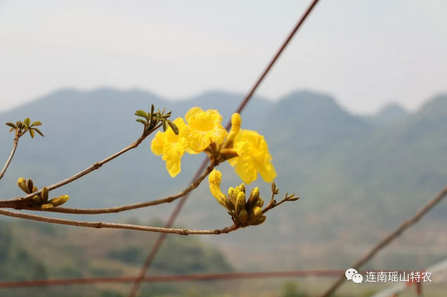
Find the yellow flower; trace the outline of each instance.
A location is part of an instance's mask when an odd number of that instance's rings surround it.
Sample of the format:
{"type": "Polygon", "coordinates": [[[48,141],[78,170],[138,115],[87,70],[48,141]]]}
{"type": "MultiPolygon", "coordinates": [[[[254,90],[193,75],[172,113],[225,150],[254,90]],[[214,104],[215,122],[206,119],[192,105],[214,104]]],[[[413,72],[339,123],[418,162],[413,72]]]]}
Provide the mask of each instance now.
{"type": "Polygon", "coordinates": [[[234,139],[239,132],[240,131],[241,123],[241,118],[239,113],[234,113],[231,118],[231,125],[232,123],[231,129],[225,142],[224,147],[225,148],[231,147],[233,143],[234,139]]]}
{"type": "Polygon", "coordinates": [[[197,153],[204,151],[211,143],[222,144],[228,133],[221,124],[222,117],[217,110],[211,110],[204,111],[198,107],[194,107],[189,110],[185,116],[185,119],[188,124],[184,132],[184,136],[187,140],[191,150],[197,153]]]}
{"type": "Polygon", "coordinates": [[[233,147],[237,152],[239,156],[229,160],[229,163],[234,167],[236,172],[243,181],[248,184],[256,180],[258,171],[265,182],[272,182],[277,175],[275,170],[271,162],[272,158],[268,150],[268,146],[263,136],[254,131],[241,129],[234,139],[233,147]]]}
{"type": "Polygon", "coordinates": [[[179,129],[179,135],[176,135],[170,127],[164,132],[158,131],[151,143],[151,148],[152,152],[156,155],[162,155],[162,159],[166,162],[166,167],[171,177],[175,177],[181,170],[181,158],[185,152],[188,147],[188,142],[182,135],[182,134],[186,128],[186,125],[182,118],[178,118],[173,121],[179,129]]]}
{"type": "Polygon", "coordinates": [[[221,172],[215,169],[213,169],[209,176],[209,185],[210,191],[212,194],[216,199],[218,203],[225,207],[227,207],[226,206],[225,202],[226,198],[225,194],[221,191],[220,186],[222,174],[221,172]]]}

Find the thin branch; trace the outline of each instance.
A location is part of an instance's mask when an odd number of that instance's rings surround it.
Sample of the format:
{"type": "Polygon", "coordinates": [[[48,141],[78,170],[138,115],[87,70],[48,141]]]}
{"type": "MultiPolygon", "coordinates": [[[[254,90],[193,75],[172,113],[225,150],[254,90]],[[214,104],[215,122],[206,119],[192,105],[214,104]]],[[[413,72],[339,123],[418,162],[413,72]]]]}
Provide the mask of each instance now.
{"type": "Polygon", "coordinates": [[[212,162],[202,174],[202,175],[181,192],[175,195],[166,197],[161,199],[151,201],[139,203],[120,206],[105,208],[90,209],[76,208],[71,208],[57,207],[49,209],[29,209],[32,210],[38,210],[45,211],[62,213],[79,214],[93,214],[116,213],[146,207],[172,202],[186,195],[198,187],[201,183],[212,171],[217,164],[212,162]]]}
{"type": "MultiPolygon", "coordinates": [[[[375,255],[403,233],[405,230],[417,222],[434,207],[447,195],[447,186],[440,191],[437,195],[421,208],[409,219],[403,222],[401,225],[385,238],[377,244],[365,255],[353,265],[351,267],[357,270],[372,259],[375,255]]],[[[345,281],[345,277],[343,274],[321,297],[328,297],[332,295],[345,281]]]]}
{"type": "Polygon", "coordinates": [[[16,128],[15,139],[14,137],[13,147],[11,152],[1,172],[0,173],[0,179],[2,179],[10,164],[16,151],[18,144],[20,135],[19,137],[18,133],[16,128]]]}
{"type": "MultiPolygon", "coordinates": [[[[50,191],[58,188],[68,184],[90,173],[95,170],[99,169],[100,167],[116,158],[130,150],[138,147],[140,143],[152,133],[147,133],[143,132],[139,139],[130,145],[120,151],[101,161],[95,163],[91,166],[66,179],[65,179],[47,187],[50,191]]],[[[0,200],[0,208],[30,209],[34,208],[34,204],[30,204],[30,199],[36,195],[40,194],[41,190],[32,193],[25,196],[7,200],[0,200]]],[[[152,132],[158,129],[162,125],[160,124],[152,130],[152,132]]]]}
{"type": "Polygon", "coordinates": [[[0,209],[0,214],[6,216],[19,218],[29,220],[37,221],[55,224],[75,226],[79,227],[96,228],[123,229],[153,232],[165,233],[183,235],[216,235],[218,234],[229,233],[240,228],[236,226],[227,227],[222,229],[210,230],[194,230],[170,228],[147,226],[138,225],[130,224],[112,223],[100,222],[87,222],[83,221],[54,218],[23,213],[0,209]]]}

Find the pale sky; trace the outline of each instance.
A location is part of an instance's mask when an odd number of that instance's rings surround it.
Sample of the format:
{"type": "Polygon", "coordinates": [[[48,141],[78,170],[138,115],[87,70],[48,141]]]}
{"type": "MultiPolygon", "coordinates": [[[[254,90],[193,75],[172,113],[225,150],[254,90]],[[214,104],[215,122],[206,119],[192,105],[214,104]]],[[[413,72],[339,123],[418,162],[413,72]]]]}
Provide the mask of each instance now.
{"type": "MultiPolygon", "coordinates": [[[[310,0],[282,0],[278,1],[238,0],[215,1],[203,0],[152,1],[148,0],[116,1],[0,0],[0,112],[62,88],[70,87],[86,90],[107,86],[125,90],[135,88],[151,91],[163,97],[174,100],[191,97],[210,90],[223,90],[243,94],[247,92],[310,2],[310,0]]],[[[306,89],[317,90],[334,95],[342,106],[353,112],[374,112],[389,101],[398,102],[410,109],[415,109],[425,100],[438,93],[447,91],[447,0],[321,0],[256,94],[275,100],[295,90],[306,89]]]]}

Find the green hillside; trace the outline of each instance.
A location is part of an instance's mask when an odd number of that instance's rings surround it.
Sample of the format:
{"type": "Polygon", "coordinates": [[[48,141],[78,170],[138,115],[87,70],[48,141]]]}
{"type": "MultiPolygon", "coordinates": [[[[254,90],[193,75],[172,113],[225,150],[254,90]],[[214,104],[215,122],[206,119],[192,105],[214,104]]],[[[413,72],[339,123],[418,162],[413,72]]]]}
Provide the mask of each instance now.
{"type": "MultiPolygon", "coordinates": [[[[104,232],[92,229],[79,229],[32,222],[24,222],[6,223],[1,220],[0,231],[0,281],[9,281],[48,279],[79,278],[138,275],[140,267],[147,255],[147,247],[153,245],[157,235],[153,233],[143,233],[126,230],[108,230],[104,232]]],[[[161,275],[207,273],[224,273],[234,270],[219,250],[204,243],[196,237],[188,237],[168,236],[161,251],[152,266],[150,275],[161,275]]],[[[99,296],[106,291],[107,286],[101,285],[92,285],[84,287],[73,287],[73,291],[69,294],[60,288],[33,288],[33,296],[48,296],[48,290],[52,290],[52,296],[99,296]]],[[[156,284],[154,290],[167,293],[184,292],[181,287],[156,284]]],[[[25,290],[13,289],[0,289],[0,296],[26,296],[25,290]]],[[[127,290],[130,284],[116,285],[112,291],[118,292],[127,290]]],[[[156,222],[150,222],[156,225],[161,224],[156,222]]]]}

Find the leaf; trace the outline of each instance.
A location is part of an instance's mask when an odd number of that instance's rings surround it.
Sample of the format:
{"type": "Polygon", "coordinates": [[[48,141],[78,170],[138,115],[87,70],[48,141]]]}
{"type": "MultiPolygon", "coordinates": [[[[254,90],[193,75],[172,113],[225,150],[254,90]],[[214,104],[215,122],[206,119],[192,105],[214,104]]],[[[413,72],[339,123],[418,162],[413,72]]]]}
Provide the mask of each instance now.
{"type": "Polygon", "coordinates": [[[14,128],[12,128],[8,131],[11,132],[16,129],[14,128]]]}
{"type": "Polygon", "coordinates": [[[136,121],[143,124],[144,125],[146,125],[146,121],[145,121],[141,119],[137,119],[136,121]]]}
{"type": "Polygon", "coordinates": [[[167,125],[166,121],[163,121],[162,123],[163,127],[163,128],[164,133],[167,129],[167,125]]]}
{"type": "Polygon", "coordinates": [[[167,122],[175,134],[177,135],[179,134],[179,130],[177,126],[172,121],[168,120],[164,121],[167,122]]]}
{"type": "Polygon", "coordinates": [[[29,131],[30,136],[33,138],[34,138],[35,134],[34,129],[30,128],[29,131]]]}
{"type": "Polygon", "coordinates": [[[43,124],[39,121],[35,121],[34,124],[33,122],[31,126],[39,126],[43,124]]]}
{"type": "Polygon", "coordinates": [[[154,113],[155,108],[153,104],[151,104],[151,114],[155,114],[154,113]]]}
{"type": "Polygon", "coordinates": [[[142,117],[147,119],[149,118],[147,113],[143,110],[137,110],[135,113],[136,116],[142,117]]]}
{"type": "Polygon", "coordinates": [[[33,128],[33,130],[39,134],[43,137],[44,137],[43,133],[37,128],[33,128]]]}
{"type": "Polygon", "coordinates": [[[13,128],[16,128],[16,125],[12,124],[14,123],[8,122],[5,124],[13,128]]]}
{"type": "Polygon", "coordinates": [[[28,127],[29,127],[30,123],[30,118],[26,118],[24,121],[25,126],[28,127]]]}

